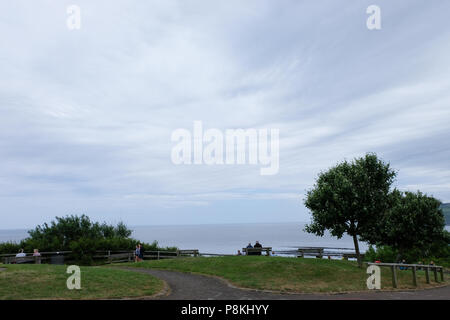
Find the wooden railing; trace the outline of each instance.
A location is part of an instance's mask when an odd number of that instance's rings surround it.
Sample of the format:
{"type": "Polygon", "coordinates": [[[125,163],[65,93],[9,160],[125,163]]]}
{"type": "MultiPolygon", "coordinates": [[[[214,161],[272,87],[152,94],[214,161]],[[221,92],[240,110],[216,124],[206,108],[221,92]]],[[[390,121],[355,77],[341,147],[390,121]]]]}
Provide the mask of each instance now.
{"type": "Polygon", "coordinates": [[[11,264],[32,263],[39,264],[43,262],[47,262],[59,264],[63,262],[64,258],[64,254],[72,253],[70,251],[61,251],[57,252],[40,252],[40,256],[33,256],[33,253],[24,253],[27,254],[23,257],[16,257],[16,254],[0,254],[0,261],[6,264],[11,264]]]}
{"type": "MultiPolygon", "coordinates": [[[[42,262],[58,263],[54,261],[64,262],[64,255],[72,254],[72,251],[61,251],[57,252],[41,252],[41,257],[34,257],[30,252],[24,257],[16,257],[16,254],[4,254],[0,255],[0,261],[6,264],[19,263],[34,263],[38,264],[42,262]]],[[[126,262],[131,262],[135,260],[135,251],[128,250],[116,251],[107,251],[103,250],[101,251],[97,251],[93,258],[97,260],[101,260],[108,264],[126,262]]],[[[192,256],[196,257],[200,256],[198,249],[187,249],[189,250],[165,251],[145,251],[144,255],[144,259],[166,259],[184,257],[192,256]]]]}
{"type": "Polygon", "coordinates": [[[366,263],[369,265],[374,265],[382,267],[390,267],[392,274],[392,284],[394,288],[398,288],[397,269],[404,270],[412,269],[412,281],[414,286],[417,286],[417,270],[424,270],[426,277],[426,283],[429,284],[430,282],[430,271],[432,271],[434,275],[435,282],[439,282],[438,277],[438,270],[440,274],[441,281],[444,282],[444,268],[441,266],[430,265],[418,264],[412,264],[390,263],[366,263]]]}
{"type": "MultiPolygon", "coordinates": [[[[158,260],[163,259],[167,259],[183,257],[192,256],[196,257],[199,256],[199,249],[190,249],[188,250],[166,251],[156,251],[150,250],[144,252],[144,259],[154,259],[158,260]]],[[[110,251],[101,251],[104,255],[97,255],[93,258],[102,259],[106,259],[106,263],[111,264],[111,263],[130,262],[134,261],[135,257],[135,251],[123,251],[118,253],[110,251]]]]}
{"type": "Polygon", "coordinates": [[[5,264],[15,264],[30,263],[41,264],[41,262],[42,262],[49,259],[49,257],[35,256],[15,257],[17,256],[8,256],[3,258],[3,260],[5,264]]]}

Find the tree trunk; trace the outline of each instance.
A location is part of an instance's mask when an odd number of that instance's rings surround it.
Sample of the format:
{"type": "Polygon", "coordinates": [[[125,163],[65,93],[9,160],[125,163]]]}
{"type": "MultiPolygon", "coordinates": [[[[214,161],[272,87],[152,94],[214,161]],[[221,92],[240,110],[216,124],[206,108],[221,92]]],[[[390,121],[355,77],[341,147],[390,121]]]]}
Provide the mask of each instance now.
{"type": "Polygon", "coordinates": [[[353,238],[357,260],[359,268],[362,268],[362,261],[360,253],[359,246],[358,242],[357,235],[353,235],[353,238]]]}

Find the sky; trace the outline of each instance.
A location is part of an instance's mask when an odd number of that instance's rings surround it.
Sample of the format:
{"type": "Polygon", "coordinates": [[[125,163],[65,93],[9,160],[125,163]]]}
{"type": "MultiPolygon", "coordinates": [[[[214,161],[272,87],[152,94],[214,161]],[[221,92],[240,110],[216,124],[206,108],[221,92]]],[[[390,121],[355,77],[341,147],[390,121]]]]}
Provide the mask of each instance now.
{"type": "Polygon", "coordinates": [[[450,1],[325,0],[321,1],[216,0],[98,1],[27,1],[17,0],[0,2],[0,229],[27,228],[70,214],[86,214],[94,220],[135,225],[192,224],[310,221],[309,214],[303,203],[306,191],[312,187],[318,174],[341,161],[374,152],[399,172],[394,186],[402,190],[421,191],[450,203],[450,24],[448,20],[450,1]],[[171,159],[171,135],[178,127],[192,131],[194,121],[201,121],[204,127],[222,130],[242,128],[275,128],[279,130],[279,172],[274,175],[260,175],[260,167],[253,165],[175,165],[171,159]],[[366,25],[368,5],[377,4],[381,10],[381,30],[369,30],[366,25]],[[68,5],[80,7],[81,29],[68,29],[68,5]]]}

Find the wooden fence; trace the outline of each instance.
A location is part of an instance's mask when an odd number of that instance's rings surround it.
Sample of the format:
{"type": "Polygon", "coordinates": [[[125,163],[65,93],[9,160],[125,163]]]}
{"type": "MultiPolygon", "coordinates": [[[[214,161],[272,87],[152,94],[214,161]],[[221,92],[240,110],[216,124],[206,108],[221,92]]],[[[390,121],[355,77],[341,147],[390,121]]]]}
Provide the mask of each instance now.
{"type": "MultiPolygon", "coordinates": [[[[36,257],[31,254],[33,253],[26,253],[26,257],[16,257],[16,254],[4,254],[0,255],[0,261],[6,264],[32,263],[39,264],[43,262],[48,263],[63,264],[65,256],[69,255],[73,251],[61,251],[57,252],[40,252],[41,256],[36,257]]],[[[96,251],[96,254],[92,257],[96,260],[100,260],[104,263],[109,264],[114,263],[131,262],[135,260],[135,252],[130,250],[131,251],[122,250],[124,251],[96,251]]],[[[201,256],[198,249],[187,249],[189,250],[165,251],[145,251],[144,258],[149,260],[154,259],[158,260],[161,259],[165,259],[194,256],[193,257],[201,256]]]]}
{"type": "Polygon", "coordinates": [[[444,282],[444,269],[442,266],[415,264],[388,263],[366,263],[369,265],[376,265],[382,267],[390,267],[392,274],[392,283],[394,288],[398,287],[397,273],[397,269],[404,270],[411,269],[412,273],[412,281],[414,286],[417,286],[417,270],[424,270],[426,277],[426,283],[429,284],[430,282],[430,271],[432,271],[434,275],[435,282],[439,282],[438,277],[438,270],[440,274],[441,281],[444,282]]]}

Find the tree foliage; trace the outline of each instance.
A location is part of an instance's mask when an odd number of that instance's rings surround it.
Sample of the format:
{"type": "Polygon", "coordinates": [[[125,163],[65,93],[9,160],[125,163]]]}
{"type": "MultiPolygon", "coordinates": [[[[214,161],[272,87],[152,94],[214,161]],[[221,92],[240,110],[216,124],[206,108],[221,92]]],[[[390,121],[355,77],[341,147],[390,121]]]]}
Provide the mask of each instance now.
{"type": "Polygon", "coordinates": [[[356,159],[351,162],[345,161],[320,174],[313,189],[307,192],[305,206],[311,211],[312,221],[304,230],[322,237],[326,229],[334,236],[340,238],[346,233],[353,238],[359,265],[363,262],[360,257],[358,241],[358,236],[362,238],[373,229],[379,216],[388,209],[388,200],[390,188],[397,173],[391,169],[389,164],[382,161],[374,154],[366,154],[363,158],[356,159]]]}
{"type": "Polygon", "coordinates": [[[176,250],[176,248],[159,248],[156,241],[150,244],[140,242],[136,239],[130,238],[132,232],[121,222],[115,226],[91,221],[89,217],[85,215],[77,216],[71,215],[64,217],[57,217],[49,224],[45,223],[29,231],[29,237],[18,243],[9,242],[5,243],[0,243],[0,253],[17,253],[19,249],[23,248],[26,252],[32,252],[35,247],[42,252],[69,251],[73,252],[69,257],[84,265],[91,264],[96,251],[107,251],[134,250],[137,244],[141,243],[146,251],[155,250],[176,250]]]}
{"type": "Polygon", "coordinates": [[[320,174],[313,189],[307,192],[305,205],[312,213],[312,222],[304,228],[308,232],[323,236],[326,229],[334,236],[341,238],[345,233],[353,237],[355,249],[360,267],[361,263],[359,251],[358,239],[377,246],[377,250],[372,248],[366,253],[371,257],[376,256],[391,260],[407,259],[411,261],[426,257],[439,256],[445,258],[449,257],[449,246],[450,242],[449,233],[445,231],[445,221],[440,201],[420,192],[402,192],[396,189],[389,191],[397,173],[374,154],[366,154],[365,156],[350,162],[345,161],[320,174]]]}
{"type": "Polygon", "coordinates": [[[419,191],[417,192],[402,192],[398,190],[394,190],[390,195],[390,207],[379,220],[372,232],[366,235],[367,240],[371,243],[381,245],[387,245],[397,249],[399,254],[397,258],[398,260],[408,252],[416,251],[423,256],[427,256],[435,243],[444,241],[446,236],[444,232],[445,222],[444,216],[442,212],[440,201],[419,191]]]}
{"type": "Polygon", "coordinates": [[[131,235],[131,231],[122,222],[115,226],[109,225],[105,223],[92,222],[88,216],[84,215],[79,216],[72,215],[64,217],[56,217],[56,221],[53,221],[49,224],[45,223],[28,232],[30,236],[29,240],[38,244],[40,248],[44,247],[53,250],[69,250],[72,242],[85,238],[94,240],[107,239],[122,239],[127,238],[131,235]]]}

